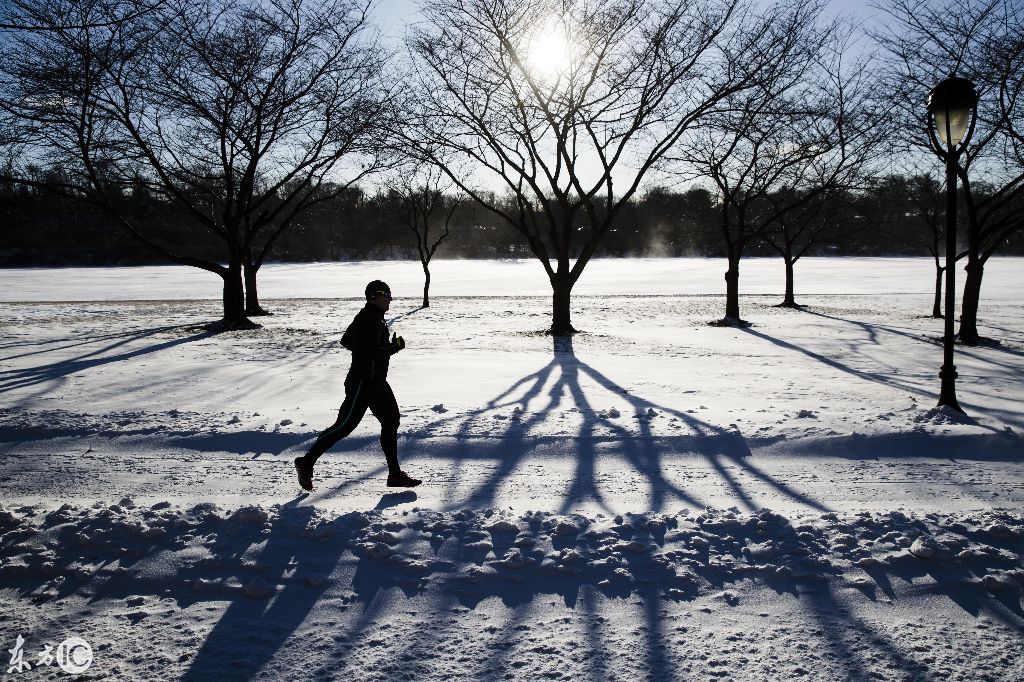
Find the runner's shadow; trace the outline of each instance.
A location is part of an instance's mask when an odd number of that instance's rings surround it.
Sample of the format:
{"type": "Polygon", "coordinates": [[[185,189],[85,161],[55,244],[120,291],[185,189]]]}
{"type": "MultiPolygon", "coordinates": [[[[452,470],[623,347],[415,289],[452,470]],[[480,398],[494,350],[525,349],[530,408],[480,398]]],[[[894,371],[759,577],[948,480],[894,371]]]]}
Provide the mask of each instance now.
{"type": "Polygon", "coordinates": [[[407,491],[387,493],[383,495],[373,509],[376,510],[381,510],[397,506],[414,502],[418,499],[417,494],[411,490],[405,490],[407,491]]]}

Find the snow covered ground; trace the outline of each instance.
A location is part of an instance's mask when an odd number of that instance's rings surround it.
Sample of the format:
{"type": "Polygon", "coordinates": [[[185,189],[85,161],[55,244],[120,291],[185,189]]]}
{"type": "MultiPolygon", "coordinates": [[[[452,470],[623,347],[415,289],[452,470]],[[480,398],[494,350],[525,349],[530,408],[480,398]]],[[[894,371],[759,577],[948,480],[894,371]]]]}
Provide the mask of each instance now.
{"type": "Polygon", "coordinates": [[[936,409],[941,322],[930,318],[932,267],[927,259],[807,259],[797,268],[799,311],[778,308],[782,263],[755,259],[742,266],[744,330],[707,326],[723,314],[722,262],[710,259],[594,261],[574,292],[574,324],[585,331],[569,341],[545,336],[551,304],[541,266],[533,262],[436,261],[431,308],[420,310],[418,263],[267,265],[261,273],[265,305],[274,311],[259,330],[210,336],[203,327],[218,316],[218,280],[185,268],[0,270],[0,635],[8,651],[22,635],[25,669],[4,679],[60,679],[67,674],[38,654],[76,635],[93,648],[89,679],[448,679],[1024,680],[1024,470],[1024,259],[997,259],[986,270],[981,332],[1000,343],[957,350],[958,395],[969,417],[936,409]],[[372,417],[319,461],[314,493],[299,495],[291,462],[337,414],[348,357],[335,343],[356,310],[366,280],[386,279],[399,297],[388,316],[409,347],[393,359],[390,378],[403,411],[399,451],[405,468],[426,481],[414,491],[387,490],[372,417]]]}

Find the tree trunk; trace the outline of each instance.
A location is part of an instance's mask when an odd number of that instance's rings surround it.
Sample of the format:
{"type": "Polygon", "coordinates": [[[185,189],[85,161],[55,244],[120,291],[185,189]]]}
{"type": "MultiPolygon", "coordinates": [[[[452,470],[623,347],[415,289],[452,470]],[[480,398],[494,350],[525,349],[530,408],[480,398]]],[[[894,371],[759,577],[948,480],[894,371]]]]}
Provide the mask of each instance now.
{"type": "Polygon", "coordinates": [[[740,319],[739,306],[739,266],[742,255],[743,247],[744,223],[741,211],[738,221],[738,236],[734,242],[730,231],[729,202],[725,201],[721,210],[721,227],[727,252],[728,268],[725,274],[726,286],[726,316],[715,324],[722,326],[741,326],[744,322],[740,319]]]}
{"type": "Polygon", "coordinates": [[[942,285],[943,281],[944,267],[940,265],[936,258],[936,274],[932,318],[943,318],[942,307],[942,285]]]}
{"type": "Polygon", "coordinates": [[[744,324],[740,317],[739,306],[739,290],[738,286],[739,278],[739,257],[730,256],[728,269],[725,274],[726,285],[726,311],[725,318],[721,320],[721,324],[729,326],[739,325],[744,324]]]}
{"type": "Polygon", "coordinates": [[[424,280],[423,293],[422,308],[426,308],[429,307],[429,290],[431,279],[428,262],[422,260],[422,265],[425,277],[424,280]]]}
{"type": "Polygon", "coordinates": [[[249,316],[261,316],[271,314],[261,307],[258,296],[257,279],[258,266],[253,263],[252,256],[251,247],[246,247],[243,260],[243,265],[245,292],[245,313],[249,316]]]}
{"type": "Polygon", "coordinates": [[[572,285],[569,273],[558,272],[551,280],[553,292],[553,313],[550,333],[554,335],[564,335],[578,332],[571,324],[571,315],[570,306],[572,285]]]}
{"type": "MultiPolygon", "coordinates": [[[[967,233],[968,241],[966,275],[961,308],[959,331],[956,336],[962,344],[975,345],[981,340],[977,328],[977,318],[984,265],[981,255],[981,236],[977,213],[973,202],[969,183],[965,177],[962,182],[967,206],[967,233]]],[[[955,267],[955,263],[949,263],[947,258],[946,268],[955,267]]]]}
{"type": "Polygon", "coordinates": [[[960,320],[960,327],[957,337],[962,343],[969,345],[977,345],[981,338],[977,329],[977,318],[984,267],[983,261],[972,253],[965,268],[967,275],[965,281],[960,320]]]}
{"type": "Polygon", "coordinates": [[[223,280],[223,307],[224,311],[223,324],[226,329],[249,328],[253,326],[246,316],[244,306],[244,296],[241,259],[233,259],[228,267],[228,271],[223,280]]]}
{"type": "Polygon", "coordinates": [[[794,259],[789,255],[784,256],[785,268],[785,292],[782,307],[795,308],[800,307],[795,303],[794,288],[794,259]]]}

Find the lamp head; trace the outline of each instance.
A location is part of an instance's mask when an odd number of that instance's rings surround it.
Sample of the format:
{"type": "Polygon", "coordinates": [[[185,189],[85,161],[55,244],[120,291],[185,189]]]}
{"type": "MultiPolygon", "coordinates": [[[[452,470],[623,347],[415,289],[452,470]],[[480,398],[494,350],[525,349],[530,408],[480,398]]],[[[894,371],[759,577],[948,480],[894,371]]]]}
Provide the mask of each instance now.
{"type": "Polygon", "coordinates": [[[974,84],[967,79],[951,76],[934,87],[929,94],[927,106],[935,131],[943,144],[952,147],[960,144],[969,128],[974,109],[978,101],[978,97],[974,84]]]}

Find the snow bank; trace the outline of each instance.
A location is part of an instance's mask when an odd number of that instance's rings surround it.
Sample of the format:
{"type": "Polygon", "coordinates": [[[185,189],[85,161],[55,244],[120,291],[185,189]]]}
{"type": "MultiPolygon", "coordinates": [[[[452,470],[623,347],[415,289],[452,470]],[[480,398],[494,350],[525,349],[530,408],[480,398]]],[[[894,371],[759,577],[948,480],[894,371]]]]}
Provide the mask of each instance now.
{"type": "Polygon", "coordinates": [[[286,571],[294,556],[315,556],[328,544],[332,553],[370,562],[382,583],[400,584],[410,579],[442,581],[453,588],[500,596],[510,583],[539,594],[547,591],[551,578],[596,587],[612,595],[628,595],[644,584],[668,598],[689,600],[721,590],[724,585],[750,580],[793,589],[798,583],[847,582],[890,573],[928,573],[952,592],[973,587],[1019,594],[1024,584],[1024,513],[999,510],[919,517],[898,512],[786,516],[767,510],[747,514],[735,509],[616,515],[560,515],[539,511],[516,515],[491,509],[442,512],[416,508],[403,513],[374,511],[334,515],[310,508],[246,506],[228,511],[211,502],[181,508],[166,502],[141,508],[127,498],[117,504],[80,507],[66,504],[51,512],[32,505],[0,510],[0,527],[4,542],[0,575],[35,603],[98,589],[128,594],[159,594],[164,588],[267,599],[291,584],[323,588],[326,576],[286,571]]]}

